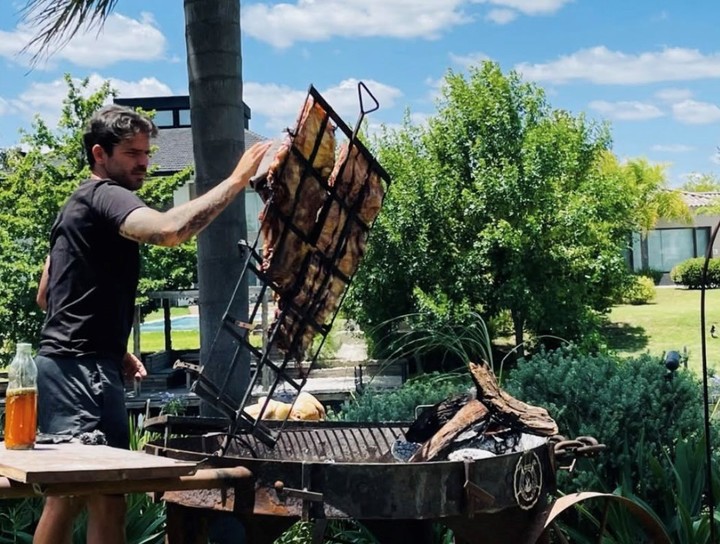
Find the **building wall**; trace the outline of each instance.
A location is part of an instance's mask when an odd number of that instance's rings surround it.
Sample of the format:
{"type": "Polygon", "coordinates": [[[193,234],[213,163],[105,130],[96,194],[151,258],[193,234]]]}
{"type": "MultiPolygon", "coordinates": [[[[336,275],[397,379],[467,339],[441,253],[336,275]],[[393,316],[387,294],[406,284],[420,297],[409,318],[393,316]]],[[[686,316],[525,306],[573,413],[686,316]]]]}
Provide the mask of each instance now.
{"type": "MultiPolygon", "coordinates": [[[[693,216],[693,220],[691,224],[687,224],[682,222],[675,222],[663,220],[658,221],[655,228],[657,229],[678,228],[701,227],[709,228],[710,232],[717,226],[720,221],[720,215],[715,215],[697,214],[693,216]]],[[[713,244],[712,253],[713,257],[720,257],[720,236],[718,236],[713,244]]],[[[703,256],[704,254],[705,248],[703,248],[703,256]]]]}

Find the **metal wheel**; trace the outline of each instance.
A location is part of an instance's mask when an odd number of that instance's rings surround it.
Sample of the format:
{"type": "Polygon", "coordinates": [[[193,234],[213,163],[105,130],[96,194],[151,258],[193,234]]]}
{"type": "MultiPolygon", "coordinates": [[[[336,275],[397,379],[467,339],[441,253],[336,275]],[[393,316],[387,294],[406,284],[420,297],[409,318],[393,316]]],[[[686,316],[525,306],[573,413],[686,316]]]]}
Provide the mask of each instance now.
{"type": "Polygon", "coordinates": [[[550,542],[550,536],[552,532],[561,544],[570,544],[559,529],[556,522],[563,513],[586,501],[599,500],[604,502],[600,529],[597,542],[601,542],[606,530],[605,525],[608,511],[612,503],[618,504],[626,509],[640,524],[644,529],[651,542],[655,544],[673,544],[664,528],[652,515],[648,510],[628,498],[612,494],[593,492],[582,492],[561,497],[554,502],[548,513],[544,523],[544,529],[536,544],[545,544],[550,542]]]}

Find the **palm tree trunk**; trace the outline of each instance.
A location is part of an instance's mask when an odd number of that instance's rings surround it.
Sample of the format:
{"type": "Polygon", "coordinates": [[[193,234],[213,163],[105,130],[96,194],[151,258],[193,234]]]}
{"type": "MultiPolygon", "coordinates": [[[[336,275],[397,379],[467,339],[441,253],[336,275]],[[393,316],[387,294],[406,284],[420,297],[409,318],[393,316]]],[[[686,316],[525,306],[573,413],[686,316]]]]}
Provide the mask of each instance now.
{"type": "MultiPolygon", "coordinates": [[[[190,104],[197,194],[203,194],[230,174],[244,150],[244,116],[242,96],[240,25],[240,2],[236,0],[184,0],[190,104]]],[[[246,238],[244,192],[214,221],[198,236],[198,261],[200,320],[201,363],[204,367],[203,374],[218,386],[223,384],[227,367],[234,355],[234,343],[228,334],[219,335],[213,351],[213,360],[209,360],[209,352],[241,271],[242,263],[236,248],[238,240],[246,238]]],[[[226,390],[238,405],[249,383],[249,362],[240,360],[226,390]]],[[[233,311],[234,315],[246,322],[248,311],[248,295],[246,283],[233,311]]],[[[205,415],[214,414],[214,409],[203,403],[201,413],[205,415]]]]}

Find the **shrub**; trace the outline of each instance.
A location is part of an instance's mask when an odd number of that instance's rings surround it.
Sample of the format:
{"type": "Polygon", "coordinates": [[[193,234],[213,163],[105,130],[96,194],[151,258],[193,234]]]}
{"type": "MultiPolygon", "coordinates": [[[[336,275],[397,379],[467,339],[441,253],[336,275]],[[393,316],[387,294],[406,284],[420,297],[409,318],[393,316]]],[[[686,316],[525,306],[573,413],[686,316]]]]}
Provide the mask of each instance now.
{"type": "Polygon", "coordinates": [[[434,404],[455,395],[467,392],[472,385],[469,373],[464,370],[460,373],[443,373],[435,372],[418,376],[407,381],[401,388],[390,391],[380,391],[370,388],[350,401],[346,401],[338,415],[338,419],[347,421],[372,422],[398,421],[402,422],[413,421],[415,417],[415,408],[420,405],[434,404]]]}
{"type": "MultiPolygon", "coordinates": [[[[693,258],[682,262],[677,265],[671,270],[670,277],[674,283],[683,285],[691,289],[700,289],[702,286],[702,275],[705,258],[693,258]]],[[[708,266],[706,288],[715,288],[720,287],[720,259],[710,259],[708,266]]]]}
{"type": "Polygon", "coordinates": [[[660,359],[646,355],[630,359],[619,359],[607,354],[582,356],[574,347],[548,352],[541,351],[528,360],[521,360],[509,375],[505,385],[506,390],[525,402],[547,408],[558,424],[560,433],[570,438],[587,435],[593,436],[608,447],[601,456],[577,468],[571,481],[562,482],[573,490],[600,488],[611,492],[619,485],[622,474],[629,474],[635,487],[634,492],[649,501],[647,494],[667,483],[658,481],[657,475],[647,475],[651,457],[664,460],[672,456],[677,438],[697,436],[703,429],[701,391],[696,379],[689,371],[679,371],[669,376],[660,359]]]}
{"type": "Polygon", "coordinates": [[[623,292],[621,296],[621,304],[627,304],[640,305],[648,303],[654,299],[656,294],[655,289],[655,284],[651,278],[644,276],[635,276],[630,284],[623,292]]]}
{"type": "Polygon", "coordinates": [[[635,272],[636,275],[651,278],[653,281],[654,285],[659,285],[660,282],[664,274],[663,270],[654,269],[649,267],[645,267],[635,272]]]}

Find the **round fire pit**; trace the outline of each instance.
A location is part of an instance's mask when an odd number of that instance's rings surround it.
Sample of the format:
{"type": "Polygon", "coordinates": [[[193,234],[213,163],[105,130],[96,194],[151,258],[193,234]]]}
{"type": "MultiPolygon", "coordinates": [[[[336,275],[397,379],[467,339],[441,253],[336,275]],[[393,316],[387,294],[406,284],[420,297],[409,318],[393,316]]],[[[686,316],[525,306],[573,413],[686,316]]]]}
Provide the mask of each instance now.
{"type": "Polygon", "coordinates": [[[249,434],[235,438],[223,456],[215,455],[224,436],[220,433],[173,439],[147,445],[148,452],[195,461],[215,467],[245,466],[254,474],[254,487],[247,497],[221,497],[220,493],[172,492],[165,498],[175,504],[203,509],[233,511],[244,520],[253,544],[270,543],[297,519],[354,519],[360,521],[383,542],[397,542],[400,534],[414,542],[425,542],[429,537],[428,521],[440,521],[452,528],[457,536],[468,542],[499,543],[535,542],[543,527],[534,527],[537,514],[547,507],[545,497],[555,489],[555,470],[552,449],[546,438],[523,434],[513,451],[475,460],[441,461],[414,463],[399,462],[391,454],[392,443],[402,438],[406,424],[356,424],[345,422],[286,423],[275,447],[270,448],[249,434]]]}

